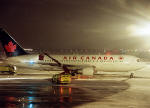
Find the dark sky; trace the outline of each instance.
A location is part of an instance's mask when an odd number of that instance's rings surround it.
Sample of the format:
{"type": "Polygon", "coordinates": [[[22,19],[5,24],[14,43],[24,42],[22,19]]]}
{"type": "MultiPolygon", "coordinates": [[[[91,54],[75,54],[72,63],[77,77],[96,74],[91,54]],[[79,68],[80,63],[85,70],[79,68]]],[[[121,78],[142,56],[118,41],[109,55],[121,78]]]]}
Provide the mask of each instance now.
{"type": "Polygon", "coordinates": [[[150,47],[147,37],[143,37],[133,36],[129,33],[128,28],[130,25],[134,25],[143,21],[150,21],[150,0],[0,0],[0,26],[5,28],[24,48],[31,48],[54,49],[54,48],[61,49],[66,49],[70,48],[77,49],[75,48],[81,49],[85,48],[86,49],[95,49],[108,48],[112,49],[123,48],[130,48],[128,49],[137,48],[143,48],[150,47]]]}

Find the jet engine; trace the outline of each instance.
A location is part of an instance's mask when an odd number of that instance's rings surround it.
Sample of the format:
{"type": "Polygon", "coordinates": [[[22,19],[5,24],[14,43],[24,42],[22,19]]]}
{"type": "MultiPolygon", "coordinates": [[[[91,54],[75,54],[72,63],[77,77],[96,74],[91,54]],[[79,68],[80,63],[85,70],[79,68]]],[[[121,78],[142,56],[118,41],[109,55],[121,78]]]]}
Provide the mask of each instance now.
{"type": "Polygon", "coordinates": [[[86,67],[88,68],[83,68],[82,70],[82,74],[85,75],[93,75],[95,71],[93,67],[86,67]]]}

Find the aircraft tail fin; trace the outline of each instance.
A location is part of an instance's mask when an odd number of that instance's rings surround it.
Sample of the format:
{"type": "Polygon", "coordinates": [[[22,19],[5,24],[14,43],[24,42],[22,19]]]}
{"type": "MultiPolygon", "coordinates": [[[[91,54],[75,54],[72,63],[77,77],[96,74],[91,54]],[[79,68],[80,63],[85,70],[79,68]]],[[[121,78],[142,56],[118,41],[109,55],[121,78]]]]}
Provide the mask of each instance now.
{"type": "Polygon", "coordinates": [[[13,38],[2,28],[0,28],[0,41],[5,52],[7,57],[10,57],[22,55],[26,55],[27,53],[13,38]]]}

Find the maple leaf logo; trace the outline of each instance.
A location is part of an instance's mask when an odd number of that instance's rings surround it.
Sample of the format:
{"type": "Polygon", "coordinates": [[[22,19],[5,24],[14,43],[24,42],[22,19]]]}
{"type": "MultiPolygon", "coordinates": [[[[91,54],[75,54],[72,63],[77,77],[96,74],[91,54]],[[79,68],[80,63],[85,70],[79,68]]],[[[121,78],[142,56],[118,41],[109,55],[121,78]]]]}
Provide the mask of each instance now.
{"type": "Polygon", "coordinates": [[[4,46],[7,52],[15,52],[16,48],[16,44],[15,46],[11,40],[8,44],[9,45],[6,45],[4,46]]]}

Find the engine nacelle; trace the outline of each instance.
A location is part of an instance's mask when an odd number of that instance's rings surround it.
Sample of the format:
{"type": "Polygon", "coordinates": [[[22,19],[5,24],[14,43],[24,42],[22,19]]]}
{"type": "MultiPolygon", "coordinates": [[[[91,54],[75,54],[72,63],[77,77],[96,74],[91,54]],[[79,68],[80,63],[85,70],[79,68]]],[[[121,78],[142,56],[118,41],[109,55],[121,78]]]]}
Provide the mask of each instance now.
{"type": "Polygon", "coordinates": [[[94,68],[92,67],[86,67],[88,68],[83,68],[82,70],[82,74],[85,75],[93,75],[94,73],[94,68]]]}

